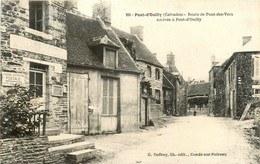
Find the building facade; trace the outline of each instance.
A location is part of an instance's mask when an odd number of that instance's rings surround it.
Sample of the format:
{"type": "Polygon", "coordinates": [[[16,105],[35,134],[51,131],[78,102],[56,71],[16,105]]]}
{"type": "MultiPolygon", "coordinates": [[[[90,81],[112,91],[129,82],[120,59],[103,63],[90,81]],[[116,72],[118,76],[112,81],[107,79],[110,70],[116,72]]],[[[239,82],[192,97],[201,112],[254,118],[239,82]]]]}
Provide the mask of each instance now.
{"type": "Polygon", "coordinates": [[[48,110],[50,115],[47,120],[47,128],[57,128],[67,132],[68,115],[67,100],[67,79],[66,75],[67,61],[66,31],[65,14],[66,10],[69,10],[69,5],[67,2],[51,0],[53,1],[39,1],[19,0],[15,1],[7,0],[1,0],[1,45],[0,72],[1,76],[0,89],[2,93],[9,88],[17,84],[36,90],[33,96],[33,101],[41,104],[42,105],[41,109],[48,110]]]}
{"type": "Polygon", "coordinates": [[[143,26],[136,26],[131,28],[131,33],[128,33],[113,27],[112,28],[115,33],[120,40],[124,47],[128,52],[131,56],[132,60],[134,61],[138,68],[142,72],[140,84],[141,94],[140,102],[141,106],[140,113],[140,117],[139,119],[142,126],[145,126],[150,124],[152,120],[156,119],[163,115],[163,75],[163,67],[160,63],[156,58],[156,55],[151,53],[151,51],[147,48],[143,42],[143,26]]]}

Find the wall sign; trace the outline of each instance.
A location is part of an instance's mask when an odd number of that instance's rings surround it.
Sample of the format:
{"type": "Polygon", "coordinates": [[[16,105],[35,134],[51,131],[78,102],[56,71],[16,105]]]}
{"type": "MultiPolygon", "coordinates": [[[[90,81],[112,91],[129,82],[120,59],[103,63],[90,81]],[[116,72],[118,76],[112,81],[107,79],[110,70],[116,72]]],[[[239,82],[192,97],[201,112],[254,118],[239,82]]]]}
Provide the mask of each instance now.
{"type": "Polygon", "coordinates": [[[20,84],[18,85],[25,84],[25,75],[22,73],[6,72],[2,72],[2,85],[5,86],[14,86],[16,84],[20,84]]]}

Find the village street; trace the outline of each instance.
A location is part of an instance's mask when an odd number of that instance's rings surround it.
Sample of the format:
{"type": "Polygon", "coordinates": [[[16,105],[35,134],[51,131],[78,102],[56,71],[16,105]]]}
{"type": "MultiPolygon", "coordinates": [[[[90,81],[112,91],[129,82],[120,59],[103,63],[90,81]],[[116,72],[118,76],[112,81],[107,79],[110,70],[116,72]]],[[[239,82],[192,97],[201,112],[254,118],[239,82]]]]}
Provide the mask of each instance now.
{"type": "MultiPolygon", "coordinates": [[[[240,122],[227,118],[221,118],[202,116],[190,116],[186,117],[180,117],[174,118],[174,123],[168,124],[166,127],[155,130],[151,130],[135,133],[128,133],[94,137],[94,136],[87,137],[87,140],[95,142],[97,149],[101,149],[103,153],[109,156],[98,162],[103,163],[109,163],[113,164],[120,163],[124,164],[141,163],[149,164],[154,163],[164,163],[199,164],[209,163],[236,164],[245,164],[256,163],[253,158],[255,154],[260,153],[253,149],[252,145],[248,144],[245,134],[243,132],[243,127],[246,122],[240,122]]],[[[95,164],[98,161],[94,160],[95,164]]]]}

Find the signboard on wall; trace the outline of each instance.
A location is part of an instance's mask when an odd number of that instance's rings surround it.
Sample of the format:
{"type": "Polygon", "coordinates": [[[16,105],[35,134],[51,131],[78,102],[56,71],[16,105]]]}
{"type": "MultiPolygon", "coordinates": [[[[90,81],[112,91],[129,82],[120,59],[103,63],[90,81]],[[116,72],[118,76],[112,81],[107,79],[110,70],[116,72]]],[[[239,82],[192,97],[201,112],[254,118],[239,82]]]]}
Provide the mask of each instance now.
{"type": "Polygon", "coordinates": [[[20,85],[25,83],[25,74],[21,73],[7,72],[2,72],[2,85],[5,86],[14,86],[16,84],[20,84],[20,85]]]}

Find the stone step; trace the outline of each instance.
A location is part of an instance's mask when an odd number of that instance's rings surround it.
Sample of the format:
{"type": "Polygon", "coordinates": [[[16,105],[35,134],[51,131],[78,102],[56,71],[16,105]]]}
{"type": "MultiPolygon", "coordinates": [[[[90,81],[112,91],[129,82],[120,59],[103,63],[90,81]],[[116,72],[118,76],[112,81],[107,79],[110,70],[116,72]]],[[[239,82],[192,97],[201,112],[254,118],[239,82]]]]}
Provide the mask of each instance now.
{"type": "Polygon", "coordinates": [[[67,153],[71,152],[76,151],[87,149],[94,149],[95,147],[94,143],[86,142],[79,142],[75,143],[66,145],[58,146],[49,148],[48,151],[48,152],[55,153],[67,153]]]}
{"type": "Polygon", "coordinates": [[[60,130],[58,129],[46,129],[45,135],[48,136],[53,136],[60,135],[60,130]]]}
{"type": "Polygon", "coordinates": [[[84,135],[80,135],[66,134],[61,134],[57,136],[48,136],[48,140],[49,142],[52,146],[53,147],[64,145],[72,144],[77,142],[81,142],[85,141],[84,135]]]}
{"type": "Polygon", "coordinates": [[[83,150],[72,152],[67,154],[66,161],[71,164],[77,164],[82,162],[86,162],[90,160],[95,158],[96,156],[96,149],[86,149],[88,150],[83,150]]]}

